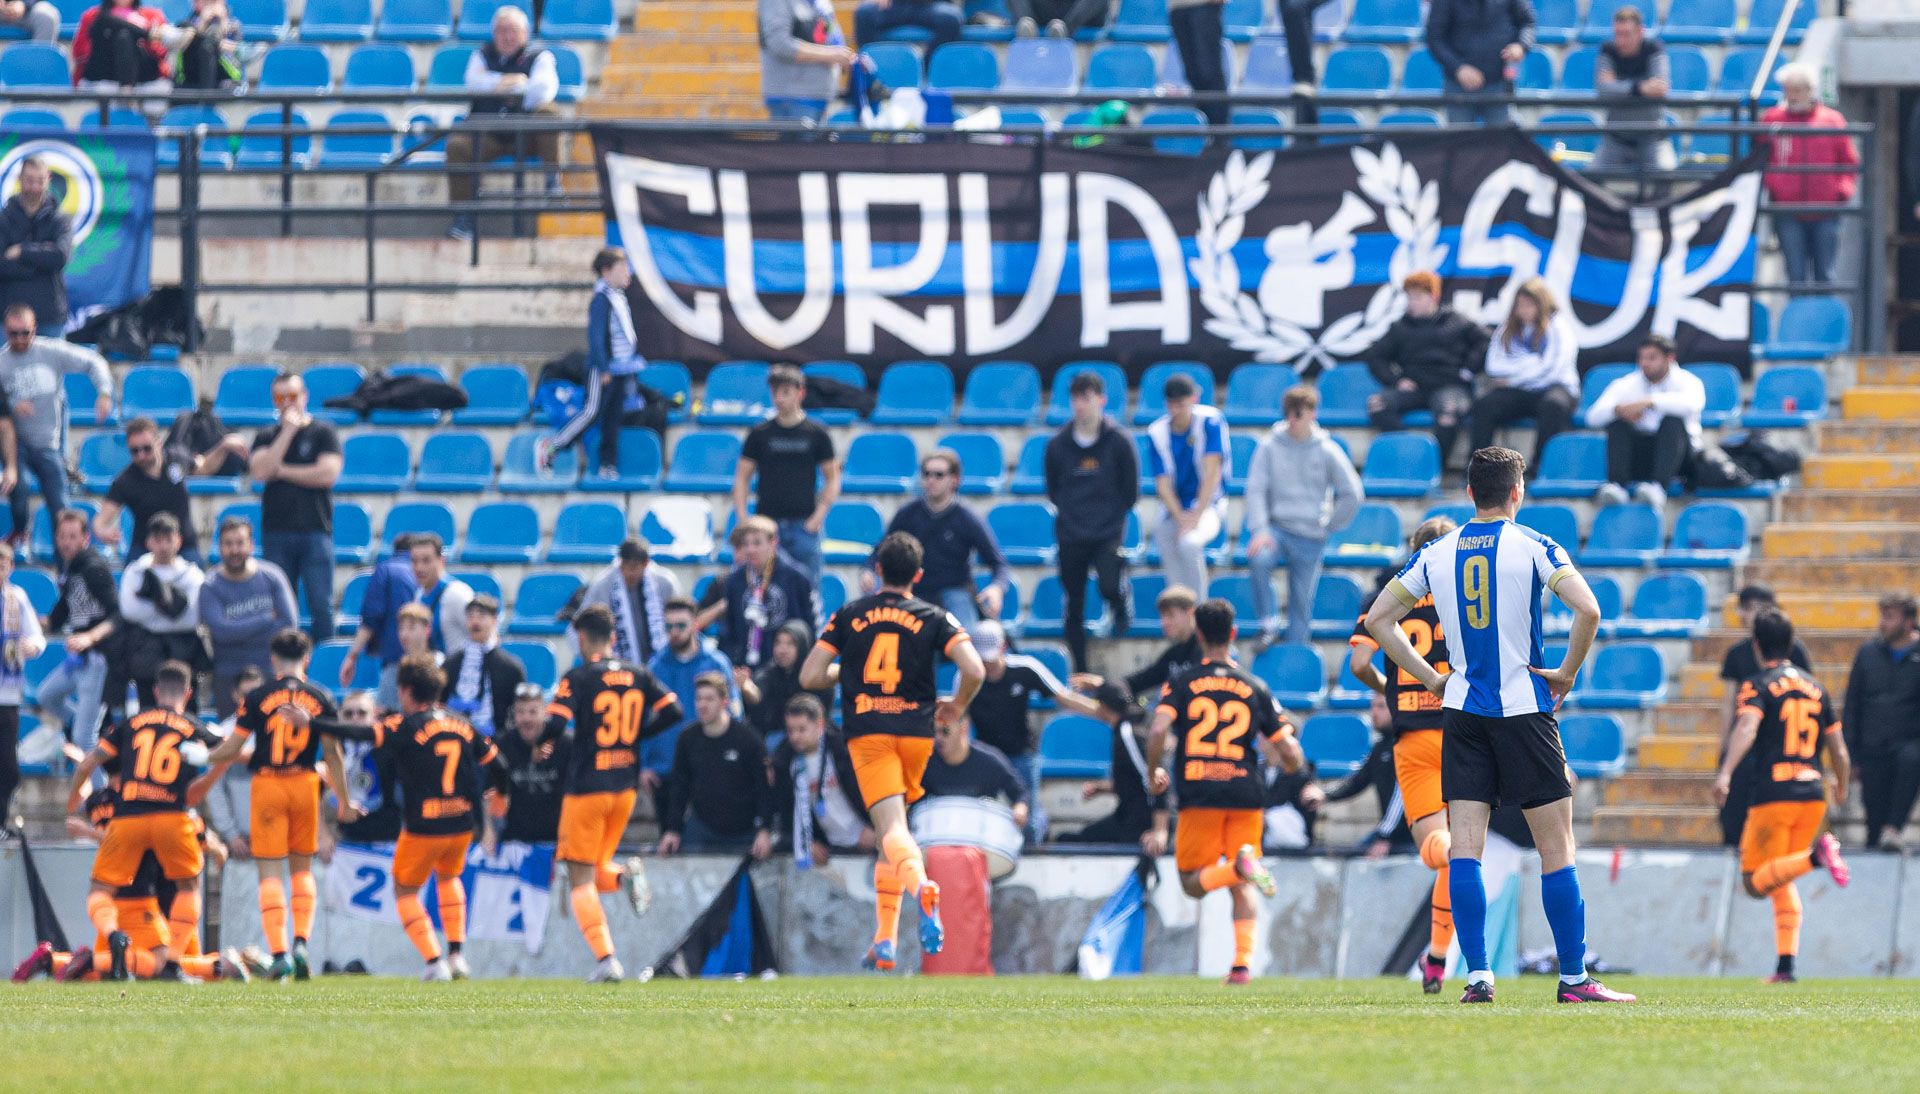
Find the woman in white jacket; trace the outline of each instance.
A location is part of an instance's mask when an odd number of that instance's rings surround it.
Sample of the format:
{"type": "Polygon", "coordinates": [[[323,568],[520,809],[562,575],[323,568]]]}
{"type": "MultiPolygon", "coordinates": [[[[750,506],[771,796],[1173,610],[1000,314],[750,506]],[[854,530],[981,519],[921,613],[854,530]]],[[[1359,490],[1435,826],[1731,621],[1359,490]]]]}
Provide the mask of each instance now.
{"type": "Polygon", "coordinates": [[[1497,428],[1530,417],[1535,423],[1536,444],[1529,466],[1536,471],[1547,440],[1569,427],[1579,399],[1578,351],[1576,330],[1544,279],[1536,277],[1525,282],[1516,293],[1509,315],[1488,345],[1485,373],[1488,384],[1471,409],[1471,441],[1474,451],[1493,444],[1497,428]]]}

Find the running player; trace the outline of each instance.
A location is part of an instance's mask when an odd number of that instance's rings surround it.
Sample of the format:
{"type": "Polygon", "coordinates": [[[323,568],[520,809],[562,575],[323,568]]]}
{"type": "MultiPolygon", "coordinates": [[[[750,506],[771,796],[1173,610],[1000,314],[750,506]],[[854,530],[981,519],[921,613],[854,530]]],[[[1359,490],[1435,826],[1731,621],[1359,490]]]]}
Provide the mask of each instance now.
{"type": "Polygon", "coordinates": [[[840,687],[845,732],[857,780],[881,849],[875,867],[877,931],[862,967],[885,972],[895,967],[899,909],[904,894],[912,893],[920,905],[922,952],[939,954],[945,938],[939,914],[940,887],[927,878],[922,852],[908,829],[906,808],[924,796],[921,780],[932,752],[935,724],[954,725],[963,717],[985,677],[985,668],[966,631],[951,613],[912,596],[911,588],[921,578],[922,546],[910,533],[887,534],[872,555],[881,586],[877,592],[837,609],[802,668],[800,685],[809,690],[840,687]],[[934,669],[939,655],[954,661],[958,674],[954,695],[938,700],[934,669]]]}
{"type": "Polygon", "coordinates": [[[1763,671],[1740,684],[1734,728],[1713,791],[1716,804],[1724,806],[1744,757],[1754,754],[1752,795],[1741,838],[1741,869],[1746,890],[1754,898],[1771,897],[1776,929],[1777,966],[1768,983],[1793,983],[1803,915],[1795,880],[1820,866],[1827,869],[1839,887],[1847,886],[1850,874],[1834,835],[1820,831],[1827,810],[1820,750],[1825,743],[1833,771],[1834,802],[1844,804],[1852,765],[1830,697],[1810,675],[1790,663],[1794,627],[1778,609],[1765,608],[1756,614],[1751,627],[1763,671]]]}
{"type": "Polygon", "coordinates": [[[322,737],[285,715],[286,707],[300,710],[307,720],[335,718],[335,707],[328,693],[305,678],[312,643],[303,632],[290,628],[275,634],[267,646],[274,679],[244,697],[235,714],[235,728],[210,759],[217,766],[237,759],[250,736],[260,735],[250,757],[250,844],[259,873],[258,896],[263,932],[273,959],[266,974],[272,980],[310,978],[306,946],[311,933],[317,899],[317,885],[311,864],[318,845],[320,782],[313,764],[322,751],[331,783],[340,792],[339,819],[348,824],[359,817],[343,791],[348,785],[339,742],[322,737]],[[288,889],[292,908],[291,959],[288,941],[288,889]],[[284,864],[289,869],[285,888],[280,875],[284,864]]]}
{"type": "Polygon", "coordinates": [[[1477,512],[1470,522],[1426,544],[1385,588],[1366,616],[1367,629],[1391,660],[1443,699],[1442,785],[1451,842],[1449,895],[1469,983],[1461,1002],[1493,1002],[1494,982],[1485,942],[1486,896],[1480,861],[1492,807],[1504,802],[1521,806],[1542,859],[1542,904],[1556,943],[1561,974],[1555,998],[1564,1003],[1633,1001],[1633,996],[1605,989],[1585,968],[1585,911],[1574,861],[1571,779],[1554,715],[1591,648],[1601,615],[1597,600],[1560,545],[1514,520],[1524,495],[1525,459],[1513,450],[1491,446],[1472,453],[1467,470],[1468,492],[1477,512]],[[1430,594],[1444,634],[1450,671],[1440,672],[1414,646],[1398,622],[1430,594]],[[1574,615],[1566,658],[1558,669],[1544,670],[1540,601],[1543,589],[1553,591],[1574,615]]]}
{"type": "Polygon", "coordinates": [[[582,661],[559,681],[550,706],[544,741],[559,737],[571,724],[575,735],[559,821],[556,857],[567,866],[573,916],[597,962],[588,982],[618,982],[624,977],[599,894],[615,892],[625,879],[629,899],[637,916],[644,908],[642,863],[636,858],[617,868],[612,864],[635,804],[640,775],[638,743],[678,724],[683,716],[676,698],[646,667],[611,655],[615,622],[607,606],[589,605],[572,622],[582,661]]]}
{"type": "MultiPolygon", "coordinates": [[[[1258,764],[1263,753],[1267,763],[1289,773],[1298,771],[1304,759],[1292,729],[1263,683],[1232,662],[1235,622],[1231,604],[1213,598],[1196,606],[1194,617],[1203,655],[1200,664],[1163,684],[1148,737],[1147,760],[1154,795],[1174,787],[1179,821],[1175,838],[1176,864],[1185,893],[1197,899],[1216,889],[1230,889],[1236,946],[1227,984],[1248,984],[1255,929],[1255,889],[1271,897],[1276,887],[1261,858],[1265,782],[1258,764]],[[1162,764],[1172,733],[1175,767],[1171,779],[1162,764]]],[[[1154,823],[1157,842],[1165,845],[1166,812],[1159,812],[1154,823]]]]}
{"type": "MultiPolygon", "coordinates": [[[[1441,790],[1442,716],[1440,697],[1424,688],[1416,677],[1394,665],[1385,677],[1373,668],[1372,657],[1379,647],[1367,630],[1363,614],[1349,639],[1351,671],[1357,680],[1386,697],[1396,738],[1393,748],[1394,770],[1406,816],[1423,863],[1437,872],[1431,899],[1430,947],[1422,961],[1422,991],[1436,995],[1443,987],[1447,953],[1454,936],[1448,863],[1450,846],[1446,809],[1441,790]]],[[[1449,672],[1443,630],[1430,592],[1416,603],[1398,624],[1417,653],[1424,656],[1437,674],[1449,672]]],[[[1429,542],[1455,529],[1454,521],[1444,516],[1426,519],[1407,541],[1414,555],[1429,542]]]]}

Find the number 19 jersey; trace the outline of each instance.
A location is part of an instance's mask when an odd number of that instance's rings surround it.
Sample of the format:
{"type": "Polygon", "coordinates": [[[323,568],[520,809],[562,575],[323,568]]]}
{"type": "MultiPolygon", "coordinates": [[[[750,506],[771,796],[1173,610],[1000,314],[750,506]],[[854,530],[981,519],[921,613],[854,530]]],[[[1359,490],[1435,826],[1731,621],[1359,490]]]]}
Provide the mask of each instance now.
{"type": "Polygon", "coordinates": [[[663,716],[669,707],[677,707],[677,698],[647,668],[613,657],[578,665],[560,680],[548,708],[550,727],[556,719],[575,727],[566,794],[615,793],[637,789],[640,772],[638,742],[670,727],[676,721],[663,716]]]}
{"type": "Polygon", "coordinates": [[[310,726],[298,727],[276,713],[282,706],[295,706],[305,711],[310,720],[336,719],[336,709],[329,695],[311,682],[292,676],[260,686],[243,697],[236,711],[235,733],[258,735],[249,764],[250,770],[311,771],[318,758],[320,749],[319,734],[310,726]]]}
{"type": "Polygon", "coordinates": [[[1264,807],[1265,784],[1260,771],[1260,741],[1278,738],[1288,726],[1264,683],[1233,664],[1203,661],[1197,668],[1163,685],[1158,706],[1171,714],[1174,743],[1174,785],[1180,808],[1260,809],[1264,807]]]}
{"type": "Polygon", "coordinates": [[[875,595],[850,602],[834,613],[818,643],[838,654],[844,731],[849,738],[875,734],[924,738],[933,737],[936,694],[935,659],[970,639],[956,618],[944,609],[910,596],[884,590],[875,595]]]}

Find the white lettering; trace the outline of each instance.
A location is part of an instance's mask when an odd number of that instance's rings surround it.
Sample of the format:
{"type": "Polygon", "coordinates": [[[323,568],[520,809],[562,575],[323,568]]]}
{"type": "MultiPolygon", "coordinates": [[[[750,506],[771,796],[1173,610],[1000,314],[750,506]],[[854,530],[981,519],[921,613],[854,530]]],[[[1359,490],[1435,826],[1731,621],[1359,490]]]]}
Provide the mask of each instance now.
{"type": "Polygon", "coordinates": [[[822,172],[802,172],[797,179],[800,200],[804,285],[802,301],[786,320],[777,319],[763,306],[755,285],[754,243],[746,174],[738,170],[723,170],[719,176],[719,192],[724,231],[724,265],[728,300],[743,329],[756,340],[775,349],[786,349],[816,335],[829,314],[833,296],[833,237],[827,180],[822,172]]]}
{"type": "Polygon", "coordinates": [[[610,152],[605,160],[616,220],[635,274],[648,299],[670,323],[690,336],[715,345],[721,340],[722,326],[719,294],[707,290],[695,291],[691,307],[676,295],[656,266],[640,210],[640,190],[684,197],[689,216],[712,216],[716,208],[712,174],[708,168],[668,163],[610,152]]]}
{"type": "Polygon", "coordinates": [[[1082,328],[1082,347],[1107,346],[1115,330],[1149,330],[1161,332],[1163,345],[1187,344],[1191,337],[1191,309],[1184,258],[1178,236],[1162,209],[1147,192],[1128,180],[1101,173],[1084,173],[1077,178],[1077,209],[1079,225],[1082,328]],[[1160,292],[1159,299],[1116,304],[1111,299],[1108,205],[1117,205],[1126,211],[1142,229],[1154,259],[1160,292]]]}
{"type": "Polygon", "coordinates": [[[1671,336],[1683,321],[1721,340],[1744,341],[1750,336],[1750,298],[1747,292],[1725,292],[1717,305],[1698,298],[1698,292],[1729,272],[1750,242],[1757,212],[1760,174],[1751,172],[1739,176],[1727,187],[1711,191],[1671,207],[1669,219],[1671,238],[1661,269],[1660,288],[1650,329],[1653,333],[1671,336]],[[1723,207],[1730,209],[1727,223],[1710,255],[1696,270],[1687,271],[1689,245],[1702,226],[1723,207]]]}
{"type": "MultiPolygon", "coordinates": [[[[953,355],[956,348],[953,305],[929,305],[921,316],[885,298],[907,295],[925,286],[940,268],[948,242],[948,200],[945,175],[937,173],[845,173],[838,177],[848,354],[869,354],[875,351],[875,330],[883,329],[899,338],[916,352],[933,356],[953,355]],[[876,268],[869,209],[887,205],[919,206],[919,235],[906,262],[876,268]]],[[[883,243],[890,252],[898,244],[883,243]]]]}
{"type": "Polygon", "coordinates": [[[1066,258],[1069,226],[1069,179],[1065,173],[1049,172],[1040,176],[1039,237],[1031,278],[1020,300],[1004,324],[995,322],[996,274],[989,217],[988,178],[982,173],[965,173],[958,178],[959,211],[967,352],[980,355],[1001,351],[1031,336],[1050,309],[1055,298],[1066,258]]]}

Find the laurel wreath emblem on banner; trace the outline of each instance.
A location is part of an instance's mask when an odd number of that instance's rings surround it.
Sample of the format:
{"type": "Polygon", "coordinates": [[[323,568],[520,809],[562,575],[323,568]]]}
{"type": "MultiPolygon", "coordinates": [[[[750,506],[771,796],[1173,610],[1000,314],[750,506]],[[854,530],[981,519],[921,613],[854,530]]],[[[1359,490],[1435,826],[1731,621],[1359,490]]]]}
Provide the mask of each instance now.
{"type": "Polygon", "coordinates": [[[1329,366],[1336,360],[1355,355],[1379,339],[1406,307],[1400,282],[1411,270],[1437,270],[1449,252],[1439,241],[1441,225],[1437,182],[1422,183],[1417,170],[1390,141],[1376,154],[1359,145],[1351,149],[1359,190],[1378,207],[1398,244],[1389,262],[1388,275],[1363,310],[1338,317],[1315,334],[1295,322],[1266,312],[1254,295],[1240,290],[1240,271],[1232,250],[1242,239],[1247,214],[1268,195],[1274,154],[1268,151],[1250,159],[1236,149],[1198,199],[1197,255],[1188,265],[1199,286],[1201,302],[1211,317],[1202,324],[1206,330],[1260,361],[1329,366]]]}

